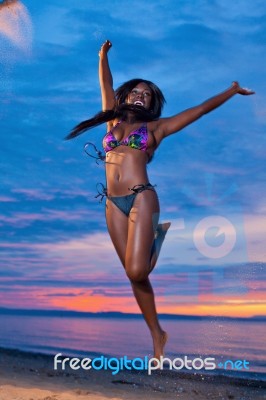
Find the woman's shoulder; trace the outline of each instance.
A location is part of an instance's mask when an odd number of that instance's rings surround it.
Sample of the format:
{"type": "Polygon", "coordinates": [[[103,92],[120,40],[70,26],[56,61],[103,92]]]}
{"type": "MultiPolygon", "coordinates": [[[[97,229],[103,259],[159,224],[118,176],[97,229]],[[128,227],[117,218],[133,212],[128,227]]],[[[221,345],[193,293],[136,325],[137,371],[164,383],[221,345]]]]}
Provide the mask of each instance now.
{"type": "Polygon", "coordinates": [[[156,149],[157,148],[163,139],[163,132],[161,128],[161,124],[163,120],[162,118],[156,120],[149,122],[148,122],[147,126],[148,130],[153,137],[154,137],[156,145],[156,149]]]}
{"type": "Polygon", "coordinates": [[[155,120],[148,122],[147,123],[148,130],[154,132],[157,130],[160,125],[161,119],[156,119],[158,120],[155,120]]]}

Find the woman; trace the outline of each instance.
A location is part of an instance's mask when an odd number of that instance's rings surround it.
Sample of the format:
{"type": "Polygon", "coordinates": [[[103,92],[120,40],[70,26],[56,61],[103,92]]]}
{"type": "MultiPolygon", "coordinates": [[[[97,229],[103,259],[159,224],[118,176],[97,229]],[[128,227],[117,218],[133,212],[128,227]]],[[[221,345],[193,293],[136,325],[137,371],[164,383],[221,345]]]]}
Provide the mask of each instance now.
{"type": "Polygon", "coordinates": [[[106,41],[102,46],[99,53],[99,76],[102,98],[102,107],[103,111],[93,118],[78,125],[67,138],[72,138],[93,126],[107,121],[107,133],[103,140],[103,145],[106,155],[106,178],[107,182],[106,219],[109,233],[114,246],[132,286],[133,292],[151,333],[154,349],[154,357],[159,359],[163,352],[167,339],[167,335],[160,325],[156,310],[153,290],[149,279],[149,275],[156,263],[165,234],[171,224],[158,225],[159,209],[158,197],[154,188],[149,181],[146,166],[163,139],[185,127],[219,106],[236,94],[248,95],[255,93],[248,89],[241,88],[237,82],[233,82],[230,88],[199,105],[184,111],[170,118],[160,118],[161,110],[165,100],[159,88],[150,81],[139,79],[128,81],[114,92],[112,76],[109,66],[107,54],[112,45],[110,41],[106,41]]]}

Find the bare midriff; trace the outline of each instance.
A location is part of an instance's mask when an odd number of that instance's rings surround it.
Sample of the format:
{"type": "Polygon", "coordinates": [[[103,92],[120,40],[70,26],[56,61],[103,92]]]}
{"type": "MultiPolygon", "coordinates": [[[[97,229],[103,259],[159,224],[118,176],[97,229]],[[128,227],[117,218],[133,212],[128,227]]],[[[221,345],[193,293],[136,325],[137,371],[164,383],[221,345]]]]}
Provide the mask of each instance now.
{"type": "Polygon", "coordinates": [[[107,191],[109,196],[122,196],[133,193],[129,189],[136,185],[145,184],[149,183],[146,167],[148,159],[147,153],[140,150],[121,145],[113,150],[108,152],[106,156],[106,169],[107,191]]]}

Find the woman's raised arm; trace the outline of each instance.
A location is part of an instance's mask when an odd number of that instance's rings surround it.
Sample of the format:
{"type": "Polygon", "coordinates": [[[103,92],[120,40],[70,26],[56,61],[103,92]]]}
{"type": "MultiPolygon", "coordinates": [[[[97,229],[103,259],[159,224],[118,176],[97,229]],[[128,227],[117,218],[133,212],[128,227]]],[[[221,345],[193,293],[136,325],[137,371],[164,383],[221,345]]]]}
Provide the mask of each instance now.
{"type": "Polygon", "coordinates": [[[99,52],[99,79],[101,91],[102,99],[102,111],[113,109],[115,104],[115,96],[113,88],[113,81],[111,71],[109,65],[108,58],[107,54],[112,45],[112,43],[107,39],[102,46],[99,52]]]}
{"type": "Polygon", "coordinates": [[[172,117],[168,118],[163,118],[159,120],[156,129],[158,131],[157,136],[159,141],[173,133],[177,132],[198,119],[202,116],[206,114],[220,106],[236,94],[246,95],[250,95],[255,93],[254,91],[245,88],[241,88],[238,82],[233,82],[231,87],[219,94],[207,100],[201,104],[195,107],[186,110],[172,117]]]}

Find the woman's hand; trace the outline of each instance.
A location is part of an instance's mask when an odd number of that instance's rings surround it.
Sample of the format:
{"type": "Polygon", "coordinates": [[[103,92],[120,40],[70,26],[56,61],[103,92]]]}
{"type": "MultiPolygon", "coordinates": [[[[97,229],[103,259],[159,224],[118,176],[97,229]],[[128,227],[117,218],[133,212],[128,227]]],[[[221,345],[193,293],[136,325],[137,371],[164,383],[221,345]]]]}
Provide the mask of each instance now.
{"type": "Polygon", "coordinates": [[[236,92],[237,93],[243,95],[250,95],[255,93],[256,92],[248,88],[244,88],[240,87],[239,83],[235,81],[232,83],[232,87],[235,88],[236,92]]]}
{"type": "Polygon", "coordinates": [[[100,50],[99,52],[99,56],[106,55],[112,46],[112,43],[108,40],[106,40],[102,45],[100,50]]]}

